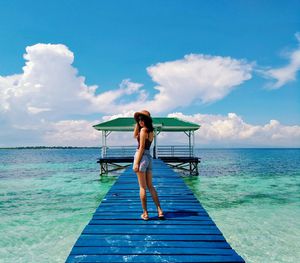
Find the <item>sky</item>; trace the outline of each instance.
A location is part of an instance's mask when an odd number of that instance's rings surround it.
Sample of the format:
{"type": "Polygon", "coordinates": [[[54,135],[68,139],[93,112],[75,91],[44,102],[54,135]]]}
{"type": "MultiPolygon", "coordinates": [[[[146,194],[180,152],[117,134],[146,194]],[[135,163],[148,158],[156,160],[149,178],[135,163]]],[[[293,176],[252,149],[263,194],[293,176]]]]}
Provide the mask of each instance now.
{"type": "MultiPolygon", "coordinates": [[[[80,1],[31,1],[2,0],[0,7],[0,147],[35,146],[101,146],[101,133],[93,129],[92,125],[118,117],[132,116],[135,111],[146,109],[154,116],[164,116],[175,117],[200,124],[201,128],[195,134],[196,147],[300,147],[300,2],[296,1],[246,1],[212,1],[182,0],[148,1],[144,0],[130,1],[102,1],[98,0],[80,1]]],[[[186,136],[177,134],[161,134],[161,144],[187,143],[186,136]]],[[[110,138],[111,145],[127,144],[131,146],[135,143],[128,134],[118,134],[110,138]]]]}

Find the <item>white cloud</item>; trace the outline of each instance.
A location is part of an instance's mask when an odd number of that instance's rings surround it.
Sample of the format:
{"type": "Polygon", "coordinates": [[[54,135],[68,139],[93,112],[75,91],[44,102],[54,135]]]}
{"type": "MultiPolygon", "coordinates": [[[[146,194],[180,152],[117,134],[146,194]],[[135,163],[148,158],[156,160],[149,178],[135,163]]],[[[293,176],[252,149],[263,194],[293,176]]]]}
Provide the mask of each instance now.
{"type": "Polygon", "coordinates": [[[159,92],[152,101],[148,102],[149,108],[158,108],[163,111],[171,110],[179,106],[188,106],[193,102],[199,100],[204,103],[210,103],[219,100],[223,98],[239,85],[251,78],[251,73],[253,65],[243,60],[239,60],[228,57],[212,56],[204,55],[190,54],[180,60],[161,63],[155,65],[147,68],[148,74],[152,77],[153,81],[160,85],[155,87],[159,92]]]}
{"type": "Polygon", "coordinates": [[[67,115],[76,114],[88,114],[97,112],[104,113],[120,112],[122,104],[116,106],[116,100],[134,94],[144,97],[146,96],[145,91],[141,90],[142,84],[132,82],[128,79],[123,80],[118,88],[100,93],[96,96],[97,86],[87,86],[85,83],[85,78],[78,75],[77,69],[72,66],[74,55],[65,45],[43,44],[37,44],[26,48],[26,53],[24,57],[26,60],[26,64],[23,68],[23,73],[18,75],[0,77],[0,113],[6,113],[21,121],[25,122],[37,115],[42,116],[47,119],[56,120],[64,119],[67,115]]]}
{"type": "Polygon", "coordinates": [[[123,117],[133,117],[134,113],[136,112],[132,110],[133,111],[129,111],[113,115],[106,115],[102,117],[102,121],[108,121],[116,118],[123,117]]]}
{"type": "Polygon", "coordinates": [[[147,68],[147,72],[158,85],[155,88],[158,92],[153,99],[149,98],[149,93],[143,88],[143,84],[133,82],[128,79],[123,80],[117,88],[103,92],[97,85],[89,86],[85,84],[85,78],[78,75],[77,69],[73,67],[74,55],[64,44],[38,44],[27,47],[24,57],[26,63],[21,74],[4,77],[0,77],[0,112],[8,113],[13,118],[25,123],[30,119],[42,117],[46,119],[57,120],[65,119],[67,115],[98,113],[110,114],[125,113],[134,109],[148,108],[155,114],[168,111],[180,107],[185,107],[198,100],[207,103],[222,99],[236,87],[251,78],[252,65],[242,60],[238,60],[228,57],[198,55],[194,54],[188,55],[180,60],[159,63],[147,68]]]}
{"type": "Polygon", "coordinates": [[[49,123],[48,127],[43,136],[44,141],[48,145],[73,146],[100,146],[101,134],[96,130],[91,126],[97,124],[97,122],[91,122],[84,120],[76,120],[78,121],[70,120],[64,120],[54,123],[49,123]]]}
{"type": "Polygon", "coordinates": [[[149,98],[149,94],[140,83],[135,83],[128,79],[121,81],[120,85],[114,89],[103,92],[97,85],[89,86],[85,83],[85,78],[78,75],[77,69],[73,67],[74,55],[64,44],[37,44],[27,47],[24,56],[26,63],[21,74],[6,76],[0,76],[0,118],[2,127],[5,127],[19,136],[21,131],[32,131],[43,136],[36,141],[41,141],[45,133],[47,138],[55,144],[64,143],[59,137],[58,129],[54,128],[65,124],[65,120],[69,120],[71,124],[66,126],[73,127],[78,124],[75,119],[73,123],[69,116],[88,115],[94,113],[109,115],[116,114],[124,116],[132,116],[134,110],[148,108],[154,115],[180,106],[186,106],[198,99],[204,102],[211,102],[223,98],[237,85],[250,78],[251,65],[243,61],[227,58],[198,55],[188,55],[181,60],[162,63],[149,67],[148,72],[154,81],[159,84],[156,88],[159,92],[153,99],[149,98]],[[52,138],[49,132],[53,132],[52,138]]]}
{"type": "MultiPolygon", "coordinates": [[[[146,69],[154,82],[159,84],[153,88],[158,91],[152,100],[149,96],[145,89],[141,89],[143,84],[133,83],[128,80],[122,82],[119,89],[106,92],[95,97],[94,94],[90,94],[89,99],[95,108],[101,110],[99,100],[105,100],[101,97],[104,95],[109,102],[108,108],[116,113],[120,112],[124,113],[132,111],[132,109],[148,109],[154,114],[168,111],[180,107],[186,107],[196,101],[200,101],[203,103],[210,103],[219,100],[223,98],[239,85],[251,78],[251,72],[254,65],[243,60],[239,60],[228,57],[212,56],[190,54],[179,60],[160,63],[151,66],[146,69]],[[126,103],[118,103],[117,99],[129,94],[136,94],[136,100],[126,103]]],[[[110,111],[105,108],[107,114],[110,111]]]]}
{"type": "Polygon", "coordinates": [[[124,79],[120,84],[118,89],[111,90],[103,92],[96,96],[96,89],[95,89],[88,93],[84,91],[81,95],[82,99],[84,99],[90,103],[90,112],[113,113],[126,112],[134,108],[138,108],[143,106],[143,102],[147,99],[148,96],[146,91],[142,89],[143,85],[139,83],[135,83],[130,81],[130,79],[124,79]],[[126,101],[126,97],[131,95],[136,95],[136,98],[131,98],[132,102],[126,101]],[[124,100],[120,102],[117,100],[124,100]]]}
{"type": "Polygon", "coordinates": [[[23,69],[23,73],[15,76],[1,77],[0,82],[0,96],[4,100],[0,107],[2,112],[19,117],[18,119],[27,121],[34,114],[38,114],[46,112],[54,118],[60,118],[66,114],[73,113],[78,109],[77,103],[86,108],[89,104],[83,102],[77,94],[84,89],[88,90],[81,77],[77,77],[77,70],[70,65],[73,61],[73,54],[63,45],[38,44],[26,48],[27,53],[23,56],[27,61],[23,69]]]}
{"type": "Polygon", "coordinates": [[[270,83],[269,82],[268,87],[272,89],[276,89],[280,88],[289,82],[297,80],[296,79],[296,75],[300,68],[300,34],[299,32],[295,34],[295,35],[298,41],[298,48],[295,50],[291,52],[286,55],[289,60],[289,64],[285,66],[280,68],[267,70],[263,73],[266,77],[271,78],[275,80],[275,83],[270,83]]]}
{"type": "Polygon", "coordinates": [[[112,113],[127,112],[133,109],[141,109],[145,107],[151,109],[153,113],[157,113],[173,109],[179,106],[187,106],[197,99],[203,102],[212,102],[223,98],[238,85],[251,78],[252,66],[244,61],[230,58],[207,56],[190,54],[180,60],[160,63],[147,68],[148,73],[158,85],[155,89],[159,91],[151,101],[149,95],[140,83],[135,83],[127,79],[123,80],[118,88],[96,93],[100,89],[96,86],[86,86],[84,77],[78,76],[78,70],[72,66],[74,54],[65,45],[42,44],[27,47],[25,56],[26,62],[22,74],[0,78],[1,111],[11,111],[23,115],[22,119],[27,115],[43,114],[43,117],[51,115],[51,119],[62,119],[68,114],[87,114],[95,112],[106,113],[112,113]]]}
{"type": "MultiPolygon", "coordinates": [[[[91,127],[96,122],[83,120],[79,115],[89,116],[94,113],[98,113],[103,116],[102,120],[108,120],[114,117],[132,116],[135,110],[148,109],[155,115],[170,111],[180,107],[187,107],[195,101],[209,103],[222,99],[238,86],[251,78],[253,65],[243,60],[239,60],[228,57],[210,56],[191,54],[179,60],[161,63],[148,67],[147,72],[156,84],[157,93],[152,99],[142,84],[133,82],[129,79],[122,80],[120,85],[114,89],[103,92],[97,85],[89,86],[85,83],[85,78],[78,75],[77,69],[73,67],[74,54],[64,45],[42,44],[27,47],[25,57],[26,63],[21,74],[6,76],[0,76],[0,117],[1,127],[0,136],[1,146],[34,145],[55,145],[98,146],[102,135],[91,127]],[[77,115],[79,120],[70,119],[72,115],[77,115]]],[[[185,116],[181,114],[174,114],[203,125],[197,134],[197,138],[200,145],[216,144],[226,146],[226,142],[231,146],[246,145],[295,146],[292,140],[299,141],[299,126],[285,126],[276,121],[260,126],[245,123],[242,118],[233,113],[227,116],[207,115],[198,114],[191,116],[185,116]]],[[[172,136],[162,134],[161,138],[170,141],[172,136]]]]}
{"type": "Polygon", "coordinates": [[[197,114],[193,115],[185,115],[181,113],[168,114],[171,117],[177,117],[182,119],[200,124],[201,128],[195,133],[197,145],[210,146],[243,147],[300,147],[300,125],[289,126],[283,125],[278,120],[270,120],[270,122],[263,125],[253,125],[245,122],[241,117],[234,113],[229,113],[227,116],[217,115],[197,114]]]}

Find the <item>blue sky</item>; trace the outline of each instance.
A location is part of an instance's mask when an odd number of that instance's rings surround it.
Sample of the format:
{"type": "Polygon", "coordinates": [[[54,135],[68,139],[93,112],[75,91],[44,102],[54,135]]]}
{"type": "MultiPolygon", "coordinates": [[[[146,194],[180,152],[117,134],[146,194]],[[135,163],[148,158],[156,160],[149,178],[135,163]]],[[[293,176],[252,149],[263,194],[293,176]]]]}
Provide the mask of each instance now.
{"type": "MultiPolygon", "coordinates": [[[[300,102],[299,79],[300,25],[300,1],[0,1],[0,66],[2,105],[9,105],[0,110],[2,126],[12,131],[0,133],[0,146],[37,145],[76,145],[78,140],[65,141],[63,137],[68,125],[71,132],[75,125],[84,126],[120,114],[126,117],[144,105],[136,102],[144,94],[150,103],[145,103],[155,115],[175,114],[191,121],[205,123],[203,134],[198,133],[199,141],[207,146],[293,146],[292,140],[299,139],[300,102]],[[57,69],[66,66],[65,74],[58,77],[55,71],[47,84],[42,70],[55,68],[39,63],[45,57],[57,64],[57,69]],[[90,97],[87,91],[78,99],[78,91],[83,85],[86,90],[93,86],[98,86],[90,97]],[[111,102],[112,108],[104,107],[102,99],[106,101],[110,91],[117,92],[111,102]],[[64,92],[64,79],[71,77],[77,84],[71,86],[64,92]],[[61,99],[68,92],[73,94],[67,102],[61,99]],[[175,100],[185,95],[194,96],[195,100],[189,99],[175,100]],[[276,138],[269,144],[264,142],[268,136],[276,138]],[[53,59],[54,53],[64,54],[57,60],[53,59]],[[24,70],[26,61],[35,65],[24,70]],[[176,76],[181,68],[184,72],[184,77],[176,76]],[[75,79],[80,76],[85,77],[81,84],[75,79]],[[174,92],[179,95],[163,98],[174,92]],[[122,82],[126,90],[119,91],[122,82]],[[26,47],[34,47],[30,52],[26,51],[26,47]],[[206,70],[208,63],[211,67],[211,72],[206,70]],[[38,44],[51,44],[44,48],[38,44]],[[44,129],[45,123],[52,129],[44,129]],[[216,85],[208,85],[216,80],[216,85]],[[270,124],[273,119],[278,123],[270,124]],[[23,54],[29,54],[25,60],[23,54]],[[72,53],[66,55],[66,50],[72,53]],[[233,140],[236,135],[239,139],[233,140]]],[[[96,138],[81,141],[80,145],[96,145],[96,138]]],[[[83,129],[77,136],[87,133],[91,133],[89,129],[83,129]]]]}

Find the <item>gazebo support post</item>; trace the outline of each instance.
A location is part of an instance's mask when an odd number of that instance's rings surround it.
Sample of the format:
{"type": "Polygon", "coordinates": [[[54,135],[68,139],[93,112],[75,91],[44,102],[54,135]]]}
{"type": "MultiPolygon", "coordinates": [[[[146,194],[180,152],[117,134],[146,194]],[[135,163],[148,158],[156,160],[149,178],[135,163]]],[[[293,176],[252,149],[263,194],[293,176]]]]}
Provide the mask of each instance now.
{"type": "Polygon", "coordinates": [[[189,157],[192,157],[193,155],[194,141],[193,134],[194,134],[193,132],[189,130],[188,132],[183,132],[188,136],[189,142],[189,157]]]}
{"type": "Polygon", "coordinates": [[[192,133],[192,156],[194,156],[194,152],[195,140],[195,134],[193,130],[192,133]]]}
{"type": "Polygon", "coordinates": [[[154,129],[154,143],[153,154],[153,158],[156,159],[157,157],[157,137],[158,133],[157,135],[157,129],[154,129]]]}
{"type": "Polygon", "coordinates": [[[102,158],[106,157],[107,151],[107,138],[108,136],[111,132],[104,130],[102,132],[102,149],[101,147],[102,151],[101,154],[102,158]]]}

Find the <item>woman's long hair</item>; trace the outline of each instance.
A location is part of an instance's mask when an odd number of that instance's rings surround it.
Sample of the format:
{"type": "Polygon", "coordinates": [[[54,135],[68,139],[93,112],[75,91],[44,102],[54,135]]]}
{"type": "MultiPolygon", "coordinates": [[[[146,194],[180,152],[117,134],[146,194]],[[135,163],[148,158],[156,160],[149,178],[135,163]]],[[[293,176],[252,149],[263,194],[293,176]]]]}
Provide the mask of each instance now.
{"type": "MultiPolygon", "coordinates": [[[[152,118],[150,117],[146,117],[142,115],[140,115],[139,118],[143,120],[146,127],[147,127],[148,131],[148,132],[152,132],[154,131],[153,122],[152,118]]],[[[141,127],[140,128],[141,130],[141,127]]]]}

